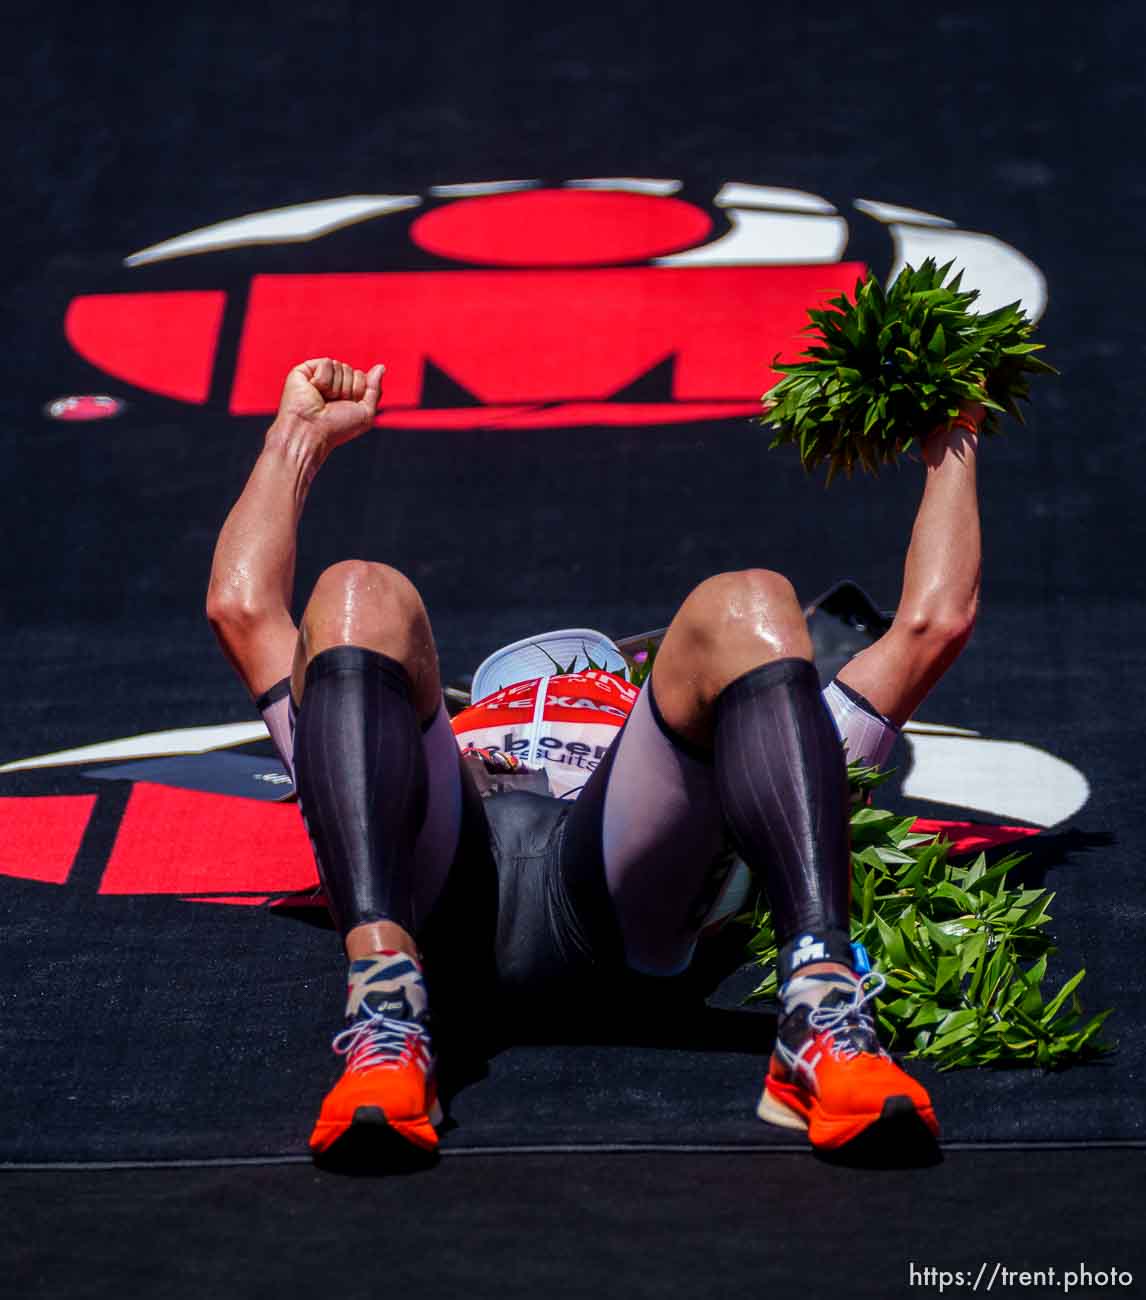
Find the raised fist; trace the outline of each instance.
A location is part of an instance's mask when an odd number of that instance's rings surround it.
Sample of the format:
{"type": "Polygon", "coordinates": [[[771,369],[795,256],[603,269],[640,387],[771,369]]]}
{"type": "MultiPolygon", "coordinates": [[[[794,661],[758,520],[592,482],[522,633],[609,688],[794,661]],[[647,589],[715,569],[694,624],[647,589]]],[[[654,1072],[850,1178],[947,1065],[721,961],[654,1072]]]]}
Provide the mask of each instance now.
{"type": "Polygon", "coordinates": [[[327,452],[367,431],[373,425],[380,397],[382,376],[385,368],[380,362],[366,372],[355,369],[346,363],[328,358],[306,360],[290,370],[286,378],[275,424],[302,422],[321,433],[327,452]]]}

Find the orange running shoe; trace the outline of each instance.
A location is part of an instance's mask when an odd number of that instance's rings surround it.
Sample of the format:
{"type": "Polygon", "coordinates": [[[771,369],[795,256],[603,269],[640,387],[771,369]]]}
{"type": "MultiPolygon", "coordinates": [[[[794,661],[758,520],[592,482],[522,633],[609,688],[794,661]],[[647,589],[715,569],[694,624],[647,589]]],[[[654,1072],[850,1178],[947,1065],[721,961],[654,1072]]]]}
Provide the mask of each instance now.
{"type": "MultiPolygon", "coordinates": [[[[852,990],[845,988],[843,976],[800,976],[804,980],[826,979],[833,986],[816,1006],[798,1001],[782,1018],[757,1113],[762,1120],[782,1127],[805,1130],[814,1148],[834,1150],[857,1138],[878,1121],[898,1121],[916,1115],[935,1138],[940,1133],[928,1092],[896,1065],[878,1042],[869,1005],[887,982],[879,974],[856,977],[852,990]]],[[[795,979],[783,991],[791,991],[795,979]]]]}
{"type": "Polygon", "coordinates": [[[334,1052],[347,1058],[343,1076],[325,1098],[309,1144],[315,1154],[324,1153],[353,1126],[386,1127],[422,1151],[434,1152],[439,1142],[434,1126],[441,1123],[442,1111],[437,1099],[430,1035],[426,1022],[426,999],[417,963],[403,954],[386,953],[352,964],[348,1012],[356,1018],[331,1041],[334,1052]]]}

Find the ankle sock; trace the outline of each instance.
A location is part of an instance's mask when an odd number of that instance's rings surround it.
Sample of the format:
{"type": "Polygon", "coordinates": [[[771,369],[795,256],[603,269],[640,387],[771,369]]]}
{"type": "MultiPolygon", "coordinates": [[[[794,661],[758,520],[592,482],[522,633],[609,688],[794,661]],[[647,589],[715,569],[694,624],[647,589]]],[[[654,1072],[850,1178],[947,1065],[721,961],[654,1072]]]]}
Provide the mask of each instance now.
{"type": "Polygon", "coordinates": [[[367,957],[352,961],[349,966],[346,1017],[353,1020],[366,1013],[402,1021],[416,1021],[424,1026],[428,1020],[428,1002],[420,962],[404,953],[392,950],[382,950],[367,957]]]}
{"type": "Polygon", "coordinates": [[[822,972],[794,977],[781,986],[779,994],[782,1015],[788,1016],[801,1005],[813,1010],[833,991],[840,990],[851,996],[857,986],[860,977],[842,972],[822,972]]]}

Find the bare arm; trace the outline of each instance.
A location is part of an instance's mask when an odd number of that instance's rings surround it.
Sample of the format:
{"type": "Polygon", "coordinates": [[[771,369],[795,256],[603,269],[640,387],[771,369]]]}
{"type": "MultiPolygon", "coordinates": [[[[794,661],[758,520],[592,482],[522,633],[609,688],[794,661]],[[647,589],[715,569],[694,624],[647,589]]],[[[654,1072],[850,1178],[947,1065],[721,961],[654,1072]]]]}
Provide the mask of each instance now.
{"type": "Polygon", "coordinates": [[[311,482],[331,450],[371,428],[379,400],[383,366],[376,365],[366,373],[325,357],[300,364],[288,373],[279,409],[251,475],[222,527],[216,546],[207,597],[207,615],[223,649],[252,696],[257,696],[290,673],[297,634],[290,612],[294,578],[297,530],[311,482]]]}
{"type": "Polygon", "coordinates": [[[978,432],[985,411],[979,404],[968,404],[958,422],[932,432],[921,442],[926,482],[906,558],[902,594],[892,626],[880,640],[856,656],[839,672],[839,680],[855,689],[898,726],[906,722],[962,650],[970,636],[977,613],[981,565],[981,543],[977,485],[978,432]]]}

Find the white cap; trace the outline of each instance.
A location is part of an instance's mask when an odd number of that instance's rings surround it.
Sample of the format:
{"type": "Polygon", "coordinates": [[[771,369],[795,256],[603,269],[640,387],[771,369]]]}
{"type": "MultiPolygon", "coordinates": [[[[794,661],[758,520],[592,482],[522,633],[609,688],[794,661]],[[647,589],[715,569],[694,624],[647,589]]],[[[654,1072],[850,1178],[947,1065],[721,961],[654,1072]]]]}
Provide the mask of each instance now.
{"type": "Polygon", "coordinates": [[[601,632],[591,629],[578,628],[555,631],[523,639],[497,650],[483,661],[474,674],[471,687],[471,700],[475,703],[503,688],[516,683],[553,675],[567,668],[576,660],[575,671],[584,671],[590,667],[589,661],[607,671],[620,673],[626,670],[626,662],[616,644],[601,632]]]}

